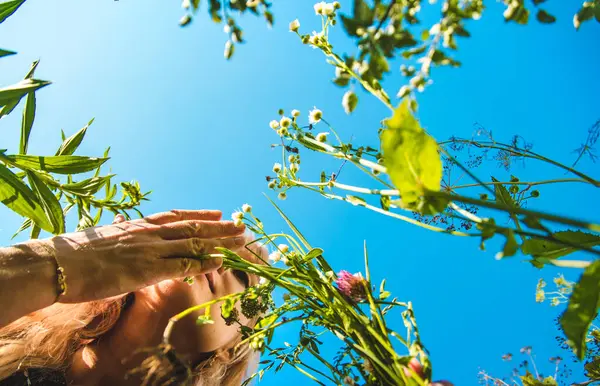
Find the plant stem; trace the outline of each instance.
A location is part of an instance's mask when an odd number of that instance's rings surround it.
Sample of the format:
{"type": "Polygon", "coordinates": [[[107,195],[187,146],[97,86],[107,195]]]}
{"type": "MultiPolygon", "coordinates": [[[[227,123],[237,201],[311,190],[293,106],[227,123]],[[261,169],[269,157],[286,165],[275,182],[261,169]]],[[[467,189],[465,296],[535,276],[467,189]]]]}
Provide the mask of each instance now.
{"type": "MultiPolygon", "coordinates": [[[[510,181],[503,182],[499,181],[495,181],[485,182],[482,184],[489,185],[521,185],[534,186],[547,184],[560,183],[567,183],[576,182],[585,183],[589,183],[589,181],[583,179],[573,178],[566,178],[564,179],[556,179],[540,181],[528,182],[524,182],[518,181],[516,182],[510,181]]],[[[473,184],[468,184],[456,186],[450,186],[451,190],[457,189],[475,187],[482,186],[478,183],[473,184]]]]}
{"type": "Polygon", "coordinates": [[[571,218],[521,208],[517,207],[511,207],[487,201],[449,193],[440,191],[427,191],[425,195],[432,197],[438,197],[470,204],[478,205],[489,208],[504,211],[509,213],[535,217],[558,223],[575,226],[581,228],[587,229],[596,232],[600,232],[600,225],[586,222],[571,218]]]}

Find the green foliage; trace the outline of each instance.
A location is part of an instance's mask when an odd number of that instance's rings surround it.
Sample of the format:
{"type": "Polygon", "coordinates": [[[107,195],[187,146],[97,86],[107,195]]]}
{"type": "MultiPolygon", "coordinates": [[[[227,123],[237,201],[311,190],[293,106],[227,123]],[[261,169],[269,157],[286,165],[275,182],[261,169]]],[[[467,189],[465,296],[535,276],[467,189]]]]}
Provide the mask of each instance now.
{"type": "Polygon", "coordinates": [[[575,354],[579,359],[583,359],[586,351],[586,337],[592,321],[597,315],[600,304],[600,260],[596,260],[586,268],[579,281],[574,287],[567,309],[562,316],[560,322],[567,339],[567,343],[572,347],[575,354]]]}
{"type": "Polygon", "coordinates": [[[3,2],[5,3],[0,3],[0,23],[4,22],[7,18],[13,14],[25,1],[26,0],[12,0],[14,1],[3,2]]]}
{"type": "MultiPolygon", "coordinates": [[[[224,54],[225,59],[230,59],[233,55],[235,51],[235,45],[239,43],[244,43],[242,28],[237,24],[236,15],[242,16],[248,13],[264,18],[270,28],[274,22],[274,15],[270,11],[271,3],[265,0],[258,0],[248,1],[244,0],[232,1],[208,0],[208,13],[212,22],[220,24],[224,24],[224,32],[228,35],[228,39],[225,45],[224,54]]],[[[182,0],[182,6],[187,13],[180,19],[179,24],[182,28],[191,24],[200,8],[200,0],[182,0]]]]}
{"type": "Polygon", "coordinates": [[[443,209],[443,207],[431,207],[430,202],[423,202],[426,191],[439,191],[442,177],[442,165],[438,150],[437,142],[423,130],[410,111],[408,101],[403,101],[395,111],[393,116],[386,121],[386,129],[381,134],[381,147],[383,152],[384,164],[387,168],[389,176],[399,192],[403,206],[430,213],[434,213],[443,209]]]}
{"type": "Polygon", "coordinates": [[[43,209],[37,197],[28,186],[23,183],[19,177],[18,177],[5,166],[0,164],[0,201],[9,208],[21,216],[30,219],[42,229],[52,233],[54,229],[47,219],[43,209]]]}
{"type": "Polygon", "coordinates": [[[554,378],[549,376],[541,380],[537,379],[534,375],[527,371],[526,375],[520,377],[520,378],[522,382],[523,386],[557,386],[558,384],[554,378]]]}
{"type": "Polygon", "coordinates": [[[577,231],[560,231],[552,234],[552,238],[569,244],[570,246],[550,240],[531,238],[523,242],[522,249],[523,253],[532,256],[541,262],[547,261],[543,259],[556,259],[578,251],[582,246],[587,247],[592,247],[600,244],[600,236],[594,234],[577,231]]]}
{"type": "MultiPolygon", "coordinates": [[[[117,187],[111,184],[112,174],[100,176],[101,167],[108,159],[108,150],[103,157],[73,155],[81,143],[92,120],[83,128],[68,138],[63,137],[63,141],[55,155],[41,156],[28,154],[28,146],[35,120],[36,104],[36,92],[51,82],[35,79],[34,74],[39,62],[35,61],[32,65],[22,81],[0,89],[0,118],[11,113],[24,98],[20,140],[17,154],[6,154],[6,150],[0,150],[0,200],[6,206],[25,219],[15,235],[31,227],[30,238],[37,238],[42,230],[55,234],[65,233],[65,214],[76,206],[79,217],[78,229],[97,225],[104,210],[123,214],[129,219],[128,211],[132,210],[140,214],[137,208],[149,193],[142,193],[138,183],[121,183],[122,191],[122,198],[116,201],[117,187]],[[105,197],[97,197],[98,192],[105,187],[105,197]],[[93,177],[85,176],[88,172],[93,172],[93,177]],[[74,180],[78,176],[84,177],[78,181],[74,180]]],[[[0,23],[10,16],[23,4],[24,0],[4,2],[0,4],[0,23]]],[[[14,52],[1,50],[0,57],[14,54],[14,52]]]]}

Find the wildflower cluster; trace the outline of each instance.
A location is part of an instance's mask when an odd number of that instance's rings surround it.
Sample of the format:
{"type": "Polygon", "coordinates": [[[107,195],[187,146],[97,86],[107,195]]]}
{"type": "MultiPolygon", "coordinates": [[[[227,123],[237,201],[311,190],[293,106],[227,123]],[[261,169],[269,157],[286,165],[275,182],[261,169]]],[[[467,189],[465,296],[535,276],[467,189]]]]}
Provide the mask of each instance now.
{"type": "MultiPolygon", "coordinates": [[[[531,345],[520,348],[519,352],[523,359],[516,363],[510,374],[501,378],[490,375],[486,370],[479,370],[479,384],[493,386],[499,385],[530,386],[538,385],[541,386],[551,386],[566,385],[566,381],[570,375],[570,371],[564,362],[563,358],[556,356],[550,357],[546,362],[536,363],[535,357],[531,345]],[[548,373],[542,373],[541,370],[548,369],[548,373]]],[[[512,362],[516,358],[512,353],[508,353],[501,356],[504,362],[512,362]]]]}
{"type": "Polygon", "coordinates": [[[168,342],[174,323],[195,311],[205,310],[205,314],[198,319],[200,323],[211,323],[210,305],[221,302],[221,316],[227,324],[239,326],[242,336],[242,343],[263,354],[262,366],[247,380],[245,384],[273,369],[277,370],[287,365],[299,370],[313,380],[335,384],[403,385],[422,386],[429,383],[431,367],[419,336],[411,304],[388,299],[390,295],[384,288],[384,280],[377,293],[373,288],[365,254],[365,274],[352,274],[343,270],[336,274],[323,256],[323,250],[311,247],[289,219],[280,211],[284,219],[289,224],[293,234],[268,234],[248,204],[232,216],[242,221],[248,229],[256,233],[256,240],[252,241],[272,250],[267,261],[253,263],[226,249],[220,249],[224,267],[243,271],[259,276],[264,280],[240,294],[228,295],[205,304],[193,307],[172,319],[165,335],[168,342]],[[297,343],[285,342],[282,347],[274,346],[272,340],[274,331],[284,325],[299,327],[297,343]],[[340,339],[341,347],[334,359],[323,356],[319,347],[323,342],[323,334],[331,334],[340,339]],[[387,313],[394,308],[400,308],[406,333],[398,334],[385,319],[387,313]],[[280,304],[275,303],[272,296],[275,288],[284,291],[280,304]],[[240,314],[257,322],[247,327],[239,322],[240,314]],[[416,373],[410,370],[418,357],[423,370],[416,373]]]}
{"type": "Polygon", "coordinates": [[[562,274],[560,274],[553,279],[554,284],[556,288],[554,291],[548,291],[544,289],[546,286],[546,282],[540,278],[537,285],[536,290],[536,302],[540,303],[545,301],[549,299],[552,306],[557,306],[564,303],[567,303],[571,294],[573,290],[575,283],[570,281],[566,280],[562,274]]]}

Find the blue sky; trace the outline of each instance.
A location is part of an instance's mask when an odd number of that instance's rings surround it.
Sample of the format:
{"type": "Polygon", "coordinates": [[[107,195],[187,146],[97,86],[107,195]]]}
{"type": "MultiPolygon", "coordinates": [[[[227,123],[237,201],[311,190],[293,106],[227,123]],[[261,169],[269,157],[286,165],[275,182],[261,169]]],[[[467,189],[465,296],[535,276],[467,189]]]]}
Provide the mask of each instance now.
{"type": "MultiPolygon", "coordinates": [[[[35,77],[54,83],[38,93],[38,110],[29,150],[32,154],[53,154],[60,143],[60,128],[71,134],[96,117],[79,154],[100,155],[109,144],[112,148],[110,165],[122,180],[139,179],[143,187],[155,191],[143,209],[146,214],[175,208],[216,208],[228,213],[248,201],[272,232],[285,227],[262,193],[267,191],[264,178],[280,155],[269,146],[278,140],[267,125],[280,108],[301,110],[303,114],[316,105],[344,138],[376,145],[378,123],[389,113],[373,98],[359,91],[361,100],[354,116],[345,116],[340,103],[343,91],[330,82],[334,72],[320,53],[300,44],[296,36],[287,32],[287,23],[298,16],[306,33],[319,25],[309,1],[279,1],[273,8],[277,24],[269,31],[262,20],[247,16],[240,19],[248,43],[238,47],[231,63],[223,60],[224,33],[203,13],[185,30],[176,25],[182,11],[176,2],[130,0],[86,2],[72,1],[30,1],[1,26],[2,48],[15,50],[20,54],[1,60],[0,84],[7,85],[21,79],[34,59],[42,59],[35,77]]],[[[321,246],[336,269],[361,270],[363,240],[368,242],[374,279],[388,278],[388,289],[400,299],[413,301],[423,340],[431,352],[436,378],[447,378],[459,385],[476,384],[479,366],[502,377],[511,367],[500,360],[501,355],[529,344],[534,347],[540,366],[548,366],[547,358],[554,355],[570,356],[558,349],[553,338],[558,334],[553,321],[561,309],[534,303],[535,286],[540,276],[550,280],[558,270],[537,271],[517,256],[506,261],[494,261],[493,242],[486,253],[478,250],[476,241],[439,235],[339,202],[331,202],[311,193],[294,191],[281,206],[315,246],[321,246]]],[[[570,152],[584,142],[587,130],[600,116],[600,80],[598,76],[600,25],[589,21],[577,33],[570,22],[579,5],[552,1],[547,8],[560,18],[554,26],[504,24],[501,6],[492,3],[480,22],[470,24],[473,38],[459,40],[461,68],[434,70],[435,84],[419,97],[421,123],[439,140],[453,135],[470,137],[476,121],[493,131],[496,138],[507,140],[517,132],[534,144],[534,149],[568,163],[576,156],[570,152]]],[[[581,197],[594,204],[600,196],[598,192],[580,185],[544,189],[536,207],[594,220],[594,209],[583,205],[581,197]]],[[[20,112],[1,120],[2,146],[14,151],[19,143],[20,112]]],[[[305,153],[300,176],[306,180],[317,180],[320,169],[337,170],[335,162],[305,153]]],[[[20,221],[16,215],[1,207],[0,242],[6,245],[20,221]]],[[[522,179],[564,175],[529,164],[514,171],[522,179]]],[[[305,379],[291,370],[268,378],[262,384],[301,384],[305,379]]],[[[392,95],[402,84],[396,62],[385,84],[392,95]]],[[[340,28],[331,37],[336,48],[352,50],[340,28]]],[[[507,173],[493,167],[479,171],[483,178],[507,178],[507,173]]],[[[581,170],[597,176],[598,166],[586,159],[580,163],[581,170]]],[[[360,183],[364,179],[347,169],[346,182],[360,183]]],[[[567,271],[567,278],[575,279],[579,272],[567,271]]],[[[574,381],[582,369],[573,365],[574,381]]],[[[343,1],[343,10],[349,10],[349,1],[343,1]]]]}

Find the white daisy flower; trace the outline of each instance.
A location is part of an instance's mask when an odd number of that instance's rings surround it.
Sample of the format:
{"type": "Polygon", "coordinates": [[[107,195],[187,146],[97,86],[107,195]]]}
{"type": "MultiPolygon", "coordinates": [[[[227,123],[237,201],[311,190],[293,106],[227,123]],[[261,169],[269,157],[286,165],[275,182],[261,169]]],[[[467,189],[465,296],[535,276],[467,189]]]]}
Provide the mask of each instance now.
{"type": "Polygon", "coordinates": [[[314,109],[309,112],[309,123],[311,124],[315,124],[321,121],[322,117],[322,111],[318,109],[315,107],[314,109]]]}

